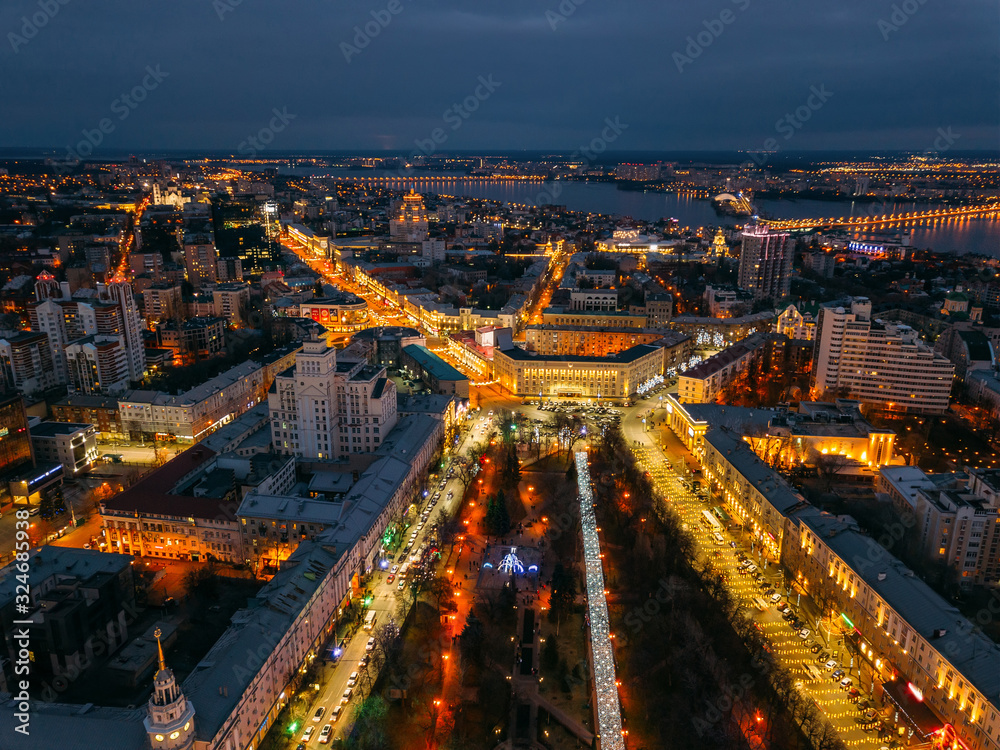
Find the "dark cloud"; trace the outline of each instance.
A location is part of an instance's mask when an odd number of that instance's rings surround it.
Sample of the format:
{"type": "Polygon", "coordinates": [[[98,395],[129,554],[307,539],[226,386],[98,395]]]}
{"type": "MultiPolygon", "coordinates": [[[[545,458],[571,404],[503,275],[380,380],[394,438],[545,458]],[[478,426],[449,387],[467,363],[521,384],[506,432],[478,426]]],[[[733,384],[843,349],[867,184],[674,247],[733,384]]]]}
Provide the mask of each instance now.
{"type": "Polygon", "coordinates": [[[4,110],[0,145],[63,147],[108,116],[117,122],[105,145],[125,149],[231,149],[269,123],[272,108],[285,108],[297,117],[271,143],[273,150],[408,149],[440,127],[449,135],[443,149],[573,149],[598,135],[605,117],[618,117],[630,127],[613,146],[622,150],[755,148],[775,135],[777,121],[807,103],[811,88],[822,86],[834,93],[784,145],[796,149],[927,148],[938,128],[949,127],[962,134],[962,148],[998,148],[1000,20],[995,3],[984,0],[840,0],[718,0],[714,2],[575,0],[512,0],[502,3],[450,0],[344,0],[181,0],[171,3],[137,3],[132,0],[6,0],[0,9],[4,110]],[[121,121],[112,111],[115,101],[143,82],[146,67],[159,65],[169,76],[121,121]],[[493,76],[500,88],[475,100],[479,76],[493,76]],[[465,101],[476,109],[454,129],[455,106],[465,101]]]}

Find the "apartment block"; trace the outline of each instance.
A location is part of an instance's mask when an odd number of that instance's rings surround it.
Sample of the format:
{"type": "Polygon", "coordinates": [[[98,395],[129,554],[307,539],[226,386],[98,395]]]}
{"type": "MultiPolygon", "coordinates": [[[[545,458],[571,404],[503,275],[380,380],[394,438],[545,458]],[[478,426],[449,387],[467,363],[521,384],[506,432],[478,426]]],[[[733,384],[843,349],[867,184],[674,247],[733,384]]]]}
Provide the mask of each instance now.
{"type": "Polygon", "coordinates": [[[739,267],[739,287],[752,294],[754,300],[778,300],[789,294],[795,243],[787,233],[774,232],[761,225],[755,225],[745,228],[742,234],[742,243],[739,267]]]}
{"type": "Polygon", "coordinates": [[[948,408],[955,366],[920,340],[916,331],[906,325],[883,322],[872,317],[870,300],[863,298],[854,298],[846,303],[833,303],[822,306],[819,311],[812,382],[814,396],[838,392],[886,410],[913,413],[944,413],[948,408]]]}
{"type": "Polygon", "coordinates": [[[39,332],[21,332],[0,340],[0,382],[3,390],[16,390],[22,393],[32,393],[46,390],[58,384],[47,334],[39,332]]]}

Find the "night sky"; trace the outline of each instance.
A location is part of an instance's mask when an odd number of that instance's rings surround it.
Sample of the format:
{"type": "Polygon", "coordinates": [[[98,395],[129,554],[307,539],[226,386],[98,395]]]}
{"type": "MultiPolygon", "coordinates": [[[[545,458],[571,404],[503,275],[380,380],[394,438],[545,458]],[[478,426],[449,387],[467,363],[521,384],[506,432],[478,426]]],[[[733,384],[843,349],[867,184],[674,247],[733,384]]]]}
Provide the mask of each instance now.
{"type": "Polygon", "coordinates": [[[438,138],[433,150],[575,149],[614,131],[608,150],[758,149],[772,139],[787,149],[940,149],[940,130],[948,133],[955,150],[1000,148],[1000,12],[995,0],[716,0],[712,2],[601,0],[505,0],[489,3],[453,0],[375,0],[369,2],[310,0],[128,0],[5,0],[0,6],[3,115],[0,119],[0,146],[66,148],[105,120],[102,145],[110,150],[247,149],[247,137],[266,129],[261,154],[308,150],[413,150],[417,141],[438,138]],[[608,131],[607,119],[624,127],[608,131]]]}

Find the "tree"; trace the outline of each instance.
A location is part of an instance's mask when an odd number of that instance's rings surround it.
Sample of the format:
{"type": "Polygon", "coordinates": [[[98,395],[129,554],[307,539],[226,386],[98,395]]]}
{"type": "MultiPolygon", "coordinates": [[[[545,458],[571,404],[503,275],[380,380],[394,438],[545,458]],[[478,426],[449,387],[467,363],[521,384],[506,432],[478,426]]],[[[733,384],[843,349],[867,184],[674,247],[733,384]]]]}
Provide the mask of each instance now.
{"type": "Polygon", "coordinates": [[[190,570],[185,574],[184,579],[185,588],[189,595],[199,594],[207,598],[214,598],[218,593],[220,580],[215,567],[212,563],[208,565],[190,570]]]}
{"type": "Polygon", "coordinates": [[[575,575],[564,567],[561,563],[557,563],[553,571],[551,582],[551,590],[550,601],[551,611],[557,615],[566,614],[572,611],[576,601],[577,592],[575,575]]]}
{"type": "Polygon", "coordinates": [[[482,623],[474,613],[470,611],[460,637],[460,651],[463,664],[482,665],[485,656],[484,647],[484,632],[482,623]]]}
{"type": "Polygon", "coordinates": [[[352,726],[345,736],[345,747],[354,750],[386,750],[391,747],[391,735],[387,720],[388,706],[385,700],[377,695],[371,695],[355,707],[352,726]]]}
{"type": "Polygon", "coordinates": [[[836,476],[847,468],[852,463],[852,459],[846,456],[839,454],[829,454],[817,453],[812,462],[815,466],[819,474],[824,480],[828,489],[831,486],[836,476]]]}
{"type": "Polygon", "coordinates": [[[550,634],[546,639],[541,654],[541,664],[543,668],[549,671],[554,670],[559,663],[560,657],[557,638],[554,634],[550,634]]]}
{"type": "Polygon", "coordinates": [[[511,527],[511,519],[507,507],[505,494],[500,490],[489,497],[487,508],[485,522],[489,534],[496,536],[502,536],[508,533],[511,527]]]}
{"type": "Polygon", "coordinates": [[[467,492],[469,487],[479,472],[480,466],[479,461],[467,456],[458,456],[453,461],[453,465],[458,474],[458,478],[463,487],[463,493],[467,492]]]}
{"type": "Polygon", "coordinates": [[[521,471],[520,462],[517,455],[517,445],[514,443],[510,443],[504,455],[504,461],[502,471],[502,477],[505,483],[509,486],[516,486],[521,478],[521,471]]]}

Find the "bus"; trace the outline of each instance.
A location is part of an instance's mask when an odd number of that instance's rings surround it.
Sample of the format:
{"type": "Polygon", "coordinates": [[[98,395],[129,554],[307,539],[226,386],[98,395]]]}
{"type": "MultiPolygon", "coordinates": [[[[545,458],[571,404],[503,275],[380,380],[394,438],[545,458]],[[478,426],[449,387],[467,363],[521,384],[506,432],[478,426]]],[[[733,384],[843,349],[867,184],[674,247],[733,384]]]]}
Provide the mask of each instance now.
{"type": "Polygon", "coordinates": [[[709,511],[702,511],[702,522],[707,527],[710,532],[718,533],[722,531],[722,526],[716,517],[709,511]]]}
{"type": "Polygon", "coordinates": [[[377,614],[375,610],[369,610],[365,618],[364,623],[364,630],[372,630],[376,622],[377,614]]]}

